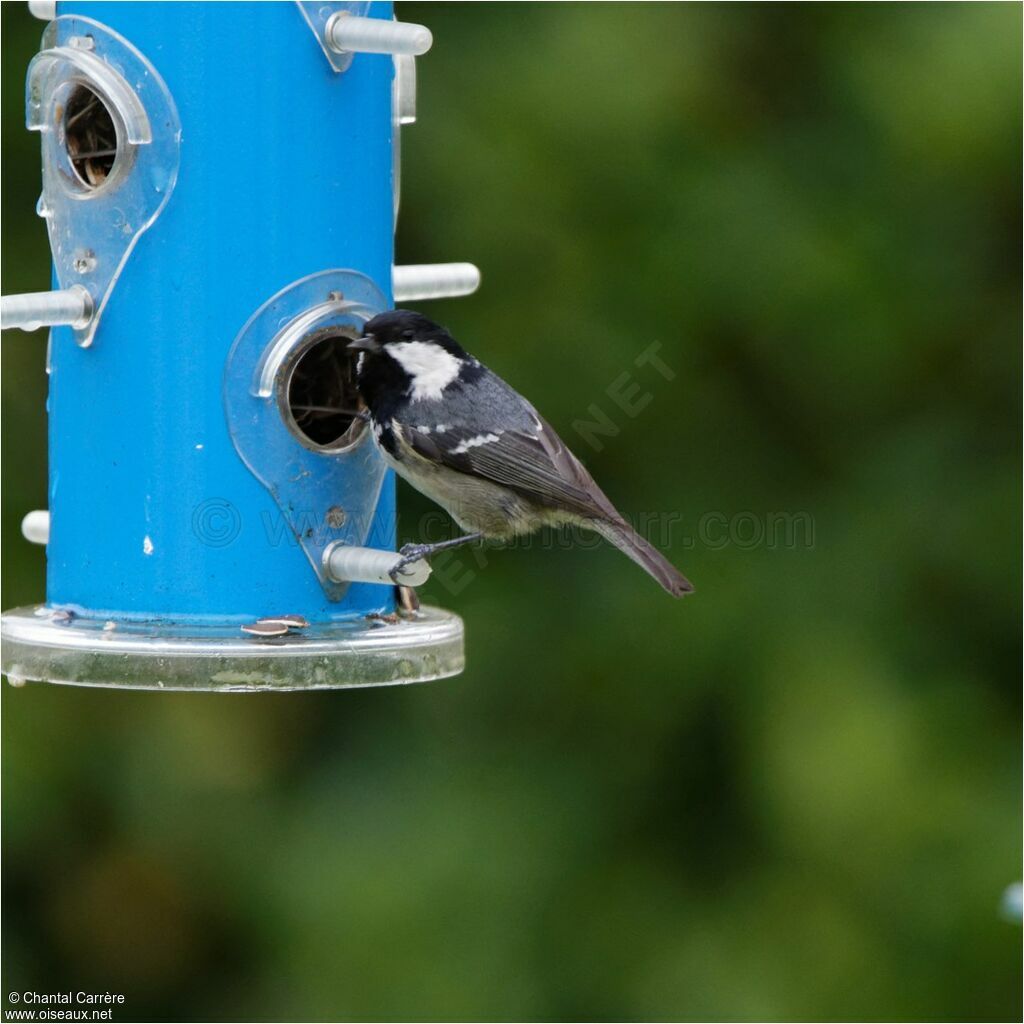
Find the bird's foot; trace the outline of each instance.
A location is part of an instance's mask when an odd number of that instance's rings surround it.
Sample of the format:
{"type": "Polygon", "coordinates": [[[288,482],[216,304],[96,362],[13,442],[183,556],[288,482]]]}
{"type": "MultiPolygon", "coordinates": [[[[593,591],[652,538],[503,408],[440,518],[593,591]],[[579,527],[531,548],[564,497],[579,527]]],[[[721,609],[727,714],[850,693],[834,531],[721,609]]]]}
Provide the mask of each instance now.
{"type": "Polygon", "coordinates": [[[422,559],[432,553],[434,546],[427,544],[410,544],[403,545],[399,552],[400,558],[390,571],[389,576],[396,585],[402,584],[400,576],[404,567],[422,559]]]}
{"type": "Polygon", "coordinates": [[[438,552],[476,541],[482,537],[482,533],[471,533],[450,540],[432,544],[405,544],[399,551],[400,559],[393,567],[389,574],[392,581],[399,585],[402,581],[398,577],[404,567],[412,563],[433,555],[438,552]]]}

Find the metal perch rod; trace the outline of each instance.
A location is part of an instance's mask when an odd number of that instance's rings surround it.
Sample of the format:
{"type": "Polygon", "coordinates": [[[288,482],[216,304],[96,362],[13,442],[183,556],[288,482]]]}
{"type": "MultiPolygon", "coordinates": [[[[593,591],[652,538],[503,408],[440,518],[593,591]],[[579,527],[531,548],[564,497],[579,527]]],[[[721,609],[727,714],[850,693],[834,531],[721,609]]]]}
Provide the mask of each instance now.
{"type": "Polygon", "coordinates": [[[481,277],[479,269],[471,263],[443,263],[438,264],[404,265],[394,267],[392,282],[395,302],[417,301],[470,295],[479,288],[481,277]]]}
{"type": "Polygon", "coordinates": [[[93,306],[90,294],[83,286],[76,285],[68,289],[53,291],[10,295],[0,298],[0,326],[4,329],[17,328],[27,331],[32,331],[45,326],[69,325],[82,328],[89,321],[93,306]]]}
{"type": "MultiPolygon", "coordinates": [[[[397,552],[369,548],[348,546],[341,543],[334,543],[324,553],[324,562],[328,575],[337,582],[345,581],[387,584],[391,583],[390,573],[403,557],[397,552]]],[[[402,584],[408,586],[420,586],[430,577],[431,567],[425,560],[419,560],[405,565],[399,574],[402,584]]]]}
{"type": "MultiPolygon", "coordinates": [[[[65,290],[10,295],[0,298],[0,325],[4,329],[17,329],[33,331],[42,327],[66,325],[80,327],[85,325],[92,314],[92,298],[84,287],[77,285],[65,290]]],[[[441,263],[394,266],[393,271],[393,289],[396,302],[420,301],[469,295],[478,289],[481,278],[479,269],[471,263],[441,263]]]]}
{"type": "Polygon", "coordinates": [[[325,38],[328,46],[336,52],[384,53],[398,55],[422,55],[430,49],[433,40],[431,31],[424,25],[357,16],[339,11],[329,19],[325,28],[325,38]]]}
{"type": "MultiPolygon", "coordinates": [[[[390,573],[403,556],[394,551],[352,546],[336,543],[324,553],[324,562],[328,573],[335,582],[353,582],[391,584],[390,573]]],[[[46,510],[34,510],[25,515],[21,524],[21,531],[27,541],[45,546],[48,542],[50,529],[50,513],[46,510]]],[[[431,567],[424,559],[405,565],[400,574],[403,584],[409,586],[420,586],[430,577],[431,567]]]]}

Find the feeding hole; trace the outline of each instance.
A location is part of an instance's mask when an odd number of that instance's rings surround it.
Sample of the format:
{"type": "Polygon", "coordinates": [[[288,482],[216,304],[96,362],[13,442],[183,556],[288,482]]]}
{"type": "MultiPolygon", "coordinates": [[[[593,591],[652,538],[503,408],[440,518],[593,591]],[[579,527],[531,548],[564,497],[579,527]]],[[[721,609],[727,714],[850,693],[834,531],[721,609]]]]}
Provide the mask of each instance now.
{"type": "Polygon", "coordinates": [[[85,84],[75,83],[64,106],[62,133],[69,161],[79,184],[87,191],[94,191],[102,187],[110,177],[121,154],[118,129],[110,109],[98,93],[85,84]]]}
{"type": "Polygon", "coordinates": [[[365,424],[357,415],[361,405],[356,385],[356,362],[358,354],[347,351],[345,346],[357,336],[352,331],[337,327],[327,327],[309,334],[282,368],[278,393],[282,400],[282,412],[291,432],[308,447],[323,450],[337,451],[349,447],[360,437],[365,424]]]}

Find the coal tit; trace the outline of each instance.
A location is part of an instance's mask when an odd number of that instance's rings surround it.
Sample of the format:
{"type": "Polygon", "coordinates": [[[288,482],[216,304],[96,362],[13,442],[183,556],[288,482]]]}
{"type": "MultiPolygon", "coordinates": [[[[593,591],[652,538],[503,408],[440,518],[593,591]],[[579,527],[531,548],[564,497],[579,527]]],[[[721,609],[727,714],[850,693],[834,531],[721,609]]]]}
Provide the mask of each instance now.
{"type": "Polygon", "coordinates": [[[444,328],[414,311],[394,310],[375,316],[348,348],[359,352],[356,384],[368,411],[373,434],[384,460],[413,486],[446,509],[467,535],[434,545],[406,545],[400,566],[445,548],[483,538],[508,540],[545,526],[577,525],[595,530],[643,568],[676,598],[692,591],[691,583],[625,521],[580,463],[528,401],[464,350],[444,328]]]}

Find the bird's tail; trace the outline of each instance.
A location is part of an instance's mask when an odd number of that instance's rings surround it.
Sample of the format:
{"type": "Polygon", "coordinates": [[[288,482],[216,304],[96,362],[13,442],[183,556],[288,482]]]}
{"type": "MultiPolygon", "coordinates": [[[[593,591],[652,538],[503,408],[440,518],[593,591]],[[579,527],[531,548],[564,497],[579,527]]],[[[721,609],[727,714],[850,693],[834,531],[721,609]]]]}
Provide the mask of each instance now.
{"type": "Polygon", "coordinates": [[[593,528],[607,540],[618,548],[656,580],[668,593],[675,597],[681,597],[694,591],[694,587],[662,554],[623,520],[602,520],[593,522],[593,528]]]}

